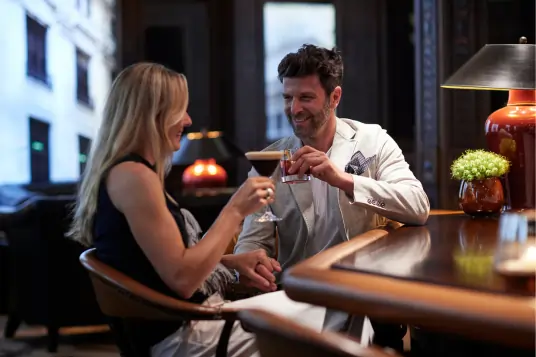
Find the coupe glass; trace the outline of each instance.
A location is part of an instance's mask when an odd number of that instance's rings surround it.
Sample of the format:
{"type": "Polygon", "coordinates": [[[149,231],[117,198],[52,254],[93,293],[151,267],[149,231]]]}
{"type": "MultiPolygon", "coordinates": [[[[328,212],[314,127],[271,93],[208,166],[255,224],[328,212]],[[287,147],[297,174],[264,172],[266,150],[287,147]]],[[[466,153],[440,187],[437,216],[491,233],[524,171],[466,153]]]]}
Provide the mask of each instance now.
{"type": "MultiPolygon", "coordinates": [[[[252,151],[245,154],[246,158],[248,159],[259,175],[267,177],[272,177],[275,171],[278,167],[283,156],[283,151],[252,151]]],[[[274,215],[266,205],[264,214],[256,219],[255,221],[260,222],[268,222],[279,221],[282,219],[274,215]]]]}

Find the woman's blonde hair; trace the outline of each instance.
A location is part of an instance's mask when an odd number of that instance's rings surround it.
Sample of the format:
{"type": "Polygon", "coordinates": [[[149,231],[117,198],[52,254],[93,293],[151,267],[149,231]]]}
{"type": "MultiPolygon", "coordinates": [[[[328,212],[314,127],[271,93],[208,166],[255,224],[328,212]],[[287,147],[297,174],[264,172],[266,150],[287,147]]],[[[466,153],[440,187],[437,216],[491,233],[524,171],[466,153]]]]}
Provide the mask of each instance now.
{"type": "Polygon", "coordinates": [[[73,221],[68,236],[86,246],[91,246],[93,241],[93,224],[97,206],[99,188],[110,168],[123,157],[134,152],[151,152],[156,164],[156,170],[163,185],[164,177],[169,168],[173,148],[171,140],[168,136],[169,129],[183,118],[186,112],[188,101],[187,81],[184,76],[158,64],[148,63],[138,63],[125,68],[117,77],[113,83],[104,108],[103,117],[96,139],[93,141],[73,212],[73,221]]]}

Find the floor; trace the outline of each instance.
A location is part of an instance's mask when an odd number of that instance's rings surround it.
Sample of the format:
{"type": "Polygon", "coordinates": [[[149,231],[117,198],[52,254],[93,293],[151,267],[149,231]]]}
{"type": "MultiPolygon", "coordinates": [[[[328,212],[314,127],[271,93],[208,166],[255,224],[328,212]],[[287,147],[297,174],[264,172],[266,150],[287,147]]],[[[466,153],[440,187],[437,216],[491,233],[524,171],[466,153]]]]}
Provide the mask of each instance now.
{"type": "Polygon", "coordinates": [[[6,316],[0,316],[0,357],[20,357],[18,356],[30,357],[119,357],[118,350],[114,344],[107,326],[81,327],[66,328],[60,329],[60,344],[57,353],[48,353],[46,347],[46,328],[38,327],[21,326],[18,330],[14,339],[5,339],[3,336],[3,330],[6,320],[6,316]]]}
{"type": "MultiPolygon", "coordinates": [[[[60,343],[57,353],[48,353],[46,347],[46,329],[43,327],[31,327],[23,325],[18,329],[14,339],[5,339],[3,336],[3,328],[6,322],[6,316],[0,315],[0,357],[120,357],[107,326],[78,327],[66,328],[60,329],[60,343]]],[[[405,350],[409,350],[409,332],[404,339],[405,350]]]]}

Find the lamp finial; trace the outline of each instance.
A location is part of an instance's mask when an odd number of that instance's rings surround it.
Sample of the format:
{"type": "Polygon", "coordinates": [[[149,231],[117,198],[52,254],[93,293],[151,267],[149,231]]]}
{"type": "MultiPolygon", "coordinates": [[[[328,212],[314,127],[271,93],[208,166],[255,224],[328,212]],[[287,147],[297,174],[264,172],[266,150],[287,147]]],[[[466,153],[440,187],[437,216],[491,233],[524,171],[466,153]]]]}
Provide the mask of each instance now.
{"type": "Polygon", "coordinates": [[[528,41],[526,37],[525,36],[521,36],[519,40],[519,44],[527,44],[528,41]]]}

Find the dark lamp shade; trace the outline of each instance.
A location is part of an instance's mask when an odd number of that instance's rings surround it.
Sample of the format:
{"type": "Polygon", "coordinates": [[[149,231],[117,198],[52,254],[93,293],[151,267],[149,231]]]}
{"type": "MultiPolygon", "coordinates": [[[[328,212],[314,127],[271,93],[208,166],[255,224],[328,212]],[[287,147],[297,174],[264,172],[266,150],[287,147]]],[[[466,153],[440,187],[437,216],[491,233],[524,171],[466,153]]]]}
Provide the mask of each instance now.
{"type": "Polygon", "coordinates": [[[532,90],[536,89],[536,70],[535,61],[536,45],[532,44],[490,44],[485,46],[481,49],[467,62],[446,81],[441,87],[445,88],[487,90],[509,90],[513,89],[526,90],[532,90]]]}
{"type": "Polygon", "coordinates": [[[188,165],[193,164],[196,160],[205,159],[214,159],[217,163],[221,163],[230,159],[237,157],[242,157],[243,153],[233,144],[224,137],[221,131],[211,131],[207,132],[199,132],[189,133],[181,139],[181,146],[179,150],[173,154],[172,165],[188,165]]]}

